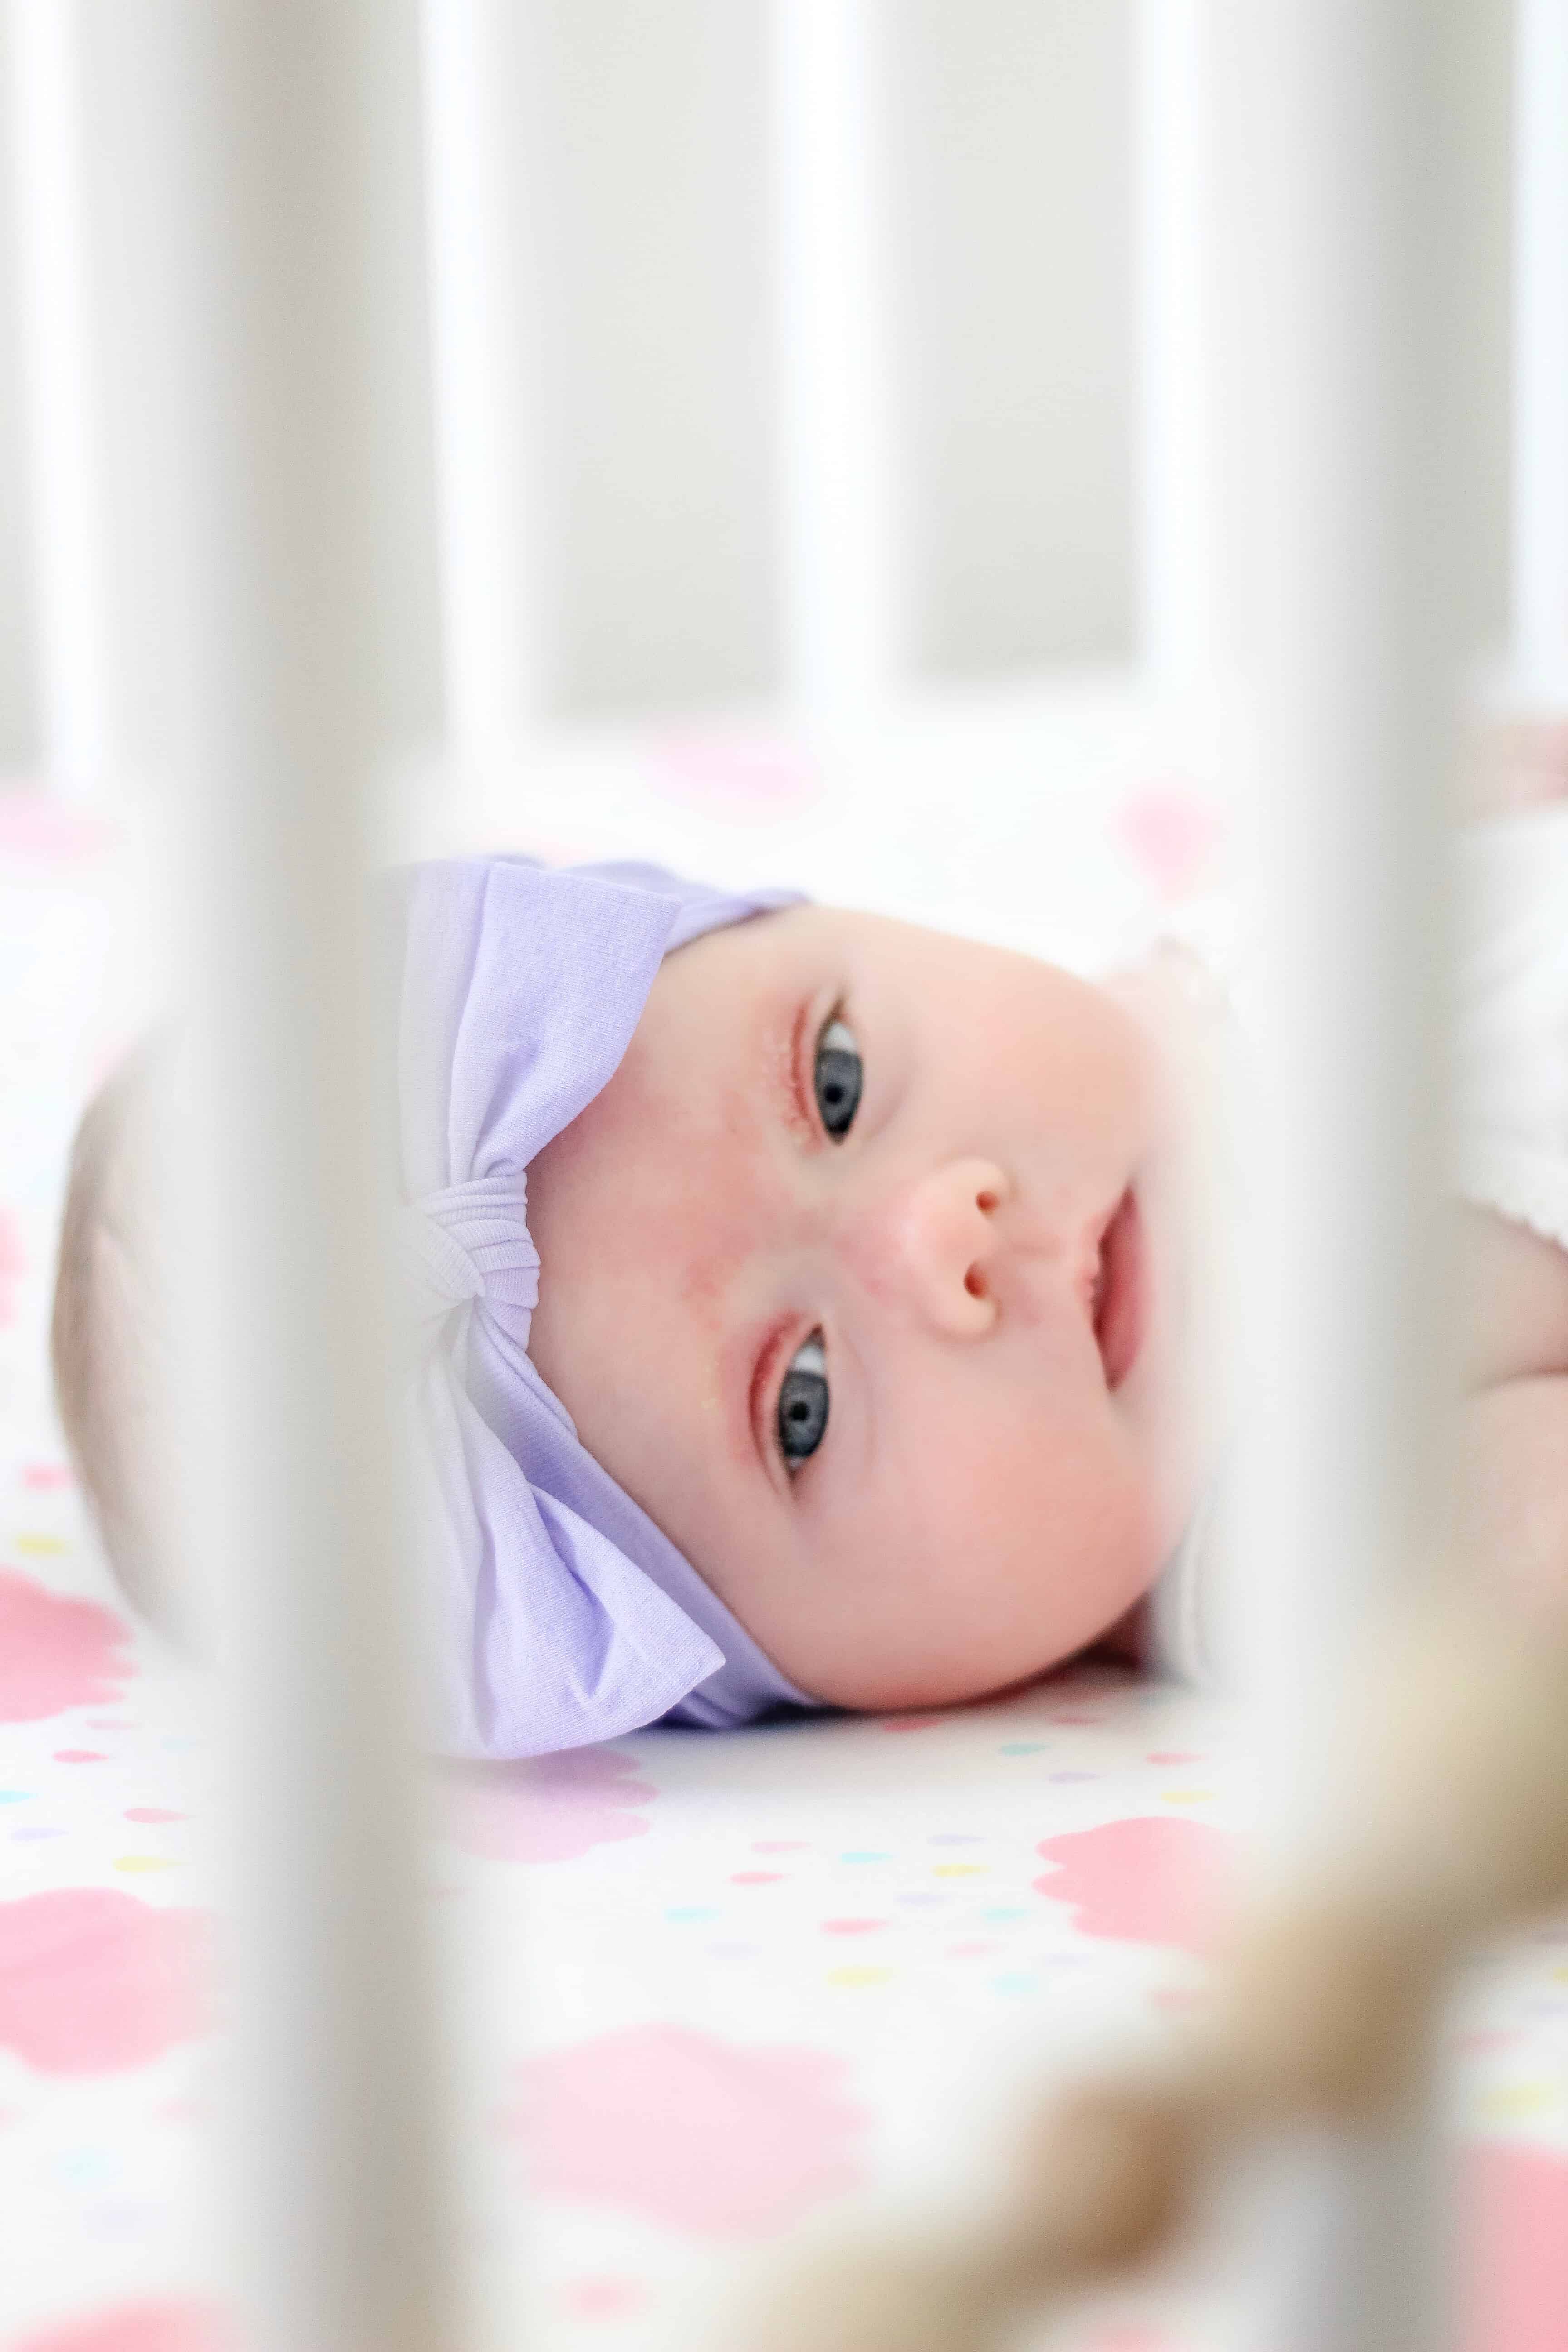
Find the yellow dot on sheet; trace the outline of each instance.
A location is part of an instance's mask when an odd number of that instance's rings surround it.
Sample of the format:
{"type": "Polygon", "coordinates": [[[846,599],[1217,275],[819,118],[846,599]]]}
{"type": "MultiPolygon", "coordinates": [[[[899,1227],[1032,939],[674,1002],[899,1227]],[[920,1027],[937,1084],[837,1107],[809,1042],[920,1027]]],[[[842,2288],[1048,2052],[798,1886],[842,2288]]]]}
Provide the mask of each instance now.
{"type": "Polygon", "coordinates": [[[1481,2096],[1477,2103],[1479,2112],[1489,2120],[1511,2120],[1540,2114],[1559,2103],[1552,2088],[1543,2083],[1526,2082],[1501,2085],[1481,2096]]]}
{"type": "Polygon", "coordinates": [[[1197,1803],[1211,1801],[1214,1794],[1213,1790],[1203,1788],[1169,1789],[1162,1793],[1163,1801],[1173,1804],[1197,1803]]]}
{"type": "Polygon", "coordinates": [[[825,1980],[828,1985],[844,1989],[868,1989],[890,1981],[895,1972],[892,1969],[868,1966],[845,1966],[827,1972],[825,1980]]]}
{"type": "Polygon", "coordinates": [[[140,1855],[124,1855],[114,1859],[112,1865],[117,1871],[128,1874],[142,1874],[159,1872],[177,1865],[172,1858],[140,1855]]]}
{"type": "Polygon", "coordinates": [[[68,1549],[65,1538],[53,1535],[38,1533],[20,1533],[14,1538],[16,1552],[36,1557],[51,1556],[64,1553],[68,1549]]]}
{"type": "Polygon", "coordinates": [[[990,1866],[977,1864],[944,1864],[932,1866],[932,1874],[946,1877],[987,1874],[990,1866]]]}

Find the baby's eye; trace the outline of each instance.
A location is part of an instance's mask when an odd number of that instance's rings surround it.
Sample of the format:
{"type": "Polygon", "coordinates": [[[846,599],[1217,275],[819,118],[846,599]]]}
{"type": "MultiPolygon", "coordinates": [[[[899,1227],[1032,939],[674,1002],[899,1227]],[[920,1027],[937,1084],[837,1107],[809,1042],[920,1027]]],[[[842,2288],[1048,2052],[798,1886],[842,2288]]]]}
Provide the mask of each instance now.
{"type": "Polygon", "coordinates": [[[852,1033],[841,1019],[835,1017],[826,1024],[818,1039],[815,1061],[814,1086],[817,1108],[826,1134],[835,1141],[841,1140],[852,1123],[863,1086],[863,1063],[852,1033]]]}
{"type": "Polygon", "coordinates": [[[805,1340],[792,1357],[781,1387],[776,1414],[778,1440],[785,1465],[792,1472],[819,1447],[828,1421],[829,1399],[825,1354],[819,1331],[805,1340]]]}

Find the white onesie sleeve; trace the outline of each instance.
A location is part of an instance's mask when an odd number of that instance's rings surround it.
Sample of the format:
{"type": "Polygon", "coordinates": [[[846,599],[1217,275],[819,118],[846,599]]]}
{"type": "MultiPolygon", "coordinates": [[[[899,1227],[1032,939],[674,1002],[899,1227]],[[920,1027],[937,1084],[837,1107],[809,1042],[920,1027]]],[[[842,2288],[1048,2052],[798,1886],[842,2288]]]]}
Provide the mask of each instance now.
{"type": "MultiPolygon", "coordinates": [[[[1474,824],[1460,835],[1457,856],[1458,968],[1456,992],[1457,1192],[1568,1249],[1568,803],[1474,824]]],[[[1186,1533],[1151,1594],[1153,1664],[1178,1677],[1210,1685],[1226,1680],[1224,1652],[1230,1622],[1224,1585],[1235,1552],[1224,1525],[1230,1481],[1222,1466],[1204,1494],[1186,1533]]],[[[1250,990],[1245,983],[1249,956],[1213,955],[1216,934],[1212,929],[1201,946],[1247,1029],[1250,990]]]]}

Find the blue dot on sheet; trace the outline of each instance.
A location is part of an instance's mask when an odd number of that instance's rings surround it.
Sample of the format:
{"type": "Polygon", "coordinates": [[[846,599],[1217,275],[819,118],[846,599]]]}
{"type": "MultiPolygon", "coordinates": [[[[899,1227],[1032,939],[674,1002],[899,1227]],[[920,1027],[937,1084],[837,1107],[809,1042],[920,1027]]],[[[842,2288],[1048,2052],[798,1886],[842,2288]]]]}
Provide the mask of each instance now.
{"type": "Polygon", "coordinates": [[[715,1906],[674,1906],[667,1909],[664,1916],[668,1921],[677,1924],[688,1924],[710,1921],[721,1916],[721,1911],[715,1906]]]}
{"type": "Polygon", "coordinates": [[[1016,1921],[1031,1915],[1022,1906],[998,1906],[986,1909],[982,1916],[989,1923],[1005,1923],[1016,1921]]]}
{"type": "Polygon", "coordinates": [[[35,1792],[14,1790],[0,1790],[0,1804],[15,1803],[28,1801],[35,1792]]]}
{"type": "Polygon", "coordinates": [[[995,1976],[991,1980],[992,1988],[1001,1993],[1012,1995],[1026,1994],[1037,1989],[1037,1979],[1031,1972],[1011,1971],[995,1976]]]}
{"type": "Polygon", "coordinates": [[[1044,1752],[1050,1743],[1040,1741],[1016,1741],[1003,1744],[998,1751],[1005,1755],[1022,1755],[1044,1752]]]}
{"type": "Polygon", "coordinates": [[[841,1862],[852,1864],[876,1863],[891,1859],[890,1852],[880,1850],[851,1850],[841,1853],[838,1858],[841,1862]]]}

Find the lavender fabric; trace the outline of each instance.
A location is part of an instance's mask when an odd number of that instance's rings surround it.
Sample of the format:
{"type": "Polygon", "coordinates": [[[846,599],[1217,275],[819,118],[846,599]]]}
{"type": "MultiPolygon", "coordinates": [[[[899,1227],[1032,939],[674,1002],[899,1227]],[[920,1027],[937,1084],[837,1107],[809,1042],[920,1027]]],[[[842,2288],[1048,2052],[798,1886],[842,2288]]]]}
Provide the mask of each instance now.
{"type": "Polygon", "coordinates": [[[528,1162],[604,1087],[626,1052],[662,957],[710,929],[796,901],[790,891],[722,895],[647,866],[622,864],[553,869],[495,858],[426,865],[395,877],[395,945],[401,958],[397,1056],[400,1194],[395,1237],[416,1334],[411,1438],[434,1591],[427,1615],[437,1742],[449,1754],[500,1758],[534,1755],[607,1738],[665,1717],[712,1727],[740,1724],[780,1706],[815,1705],[779,1672],[681,1554],[590,1454],[526,1352],[542,1270],[526,1223],[528,1162]]]}

